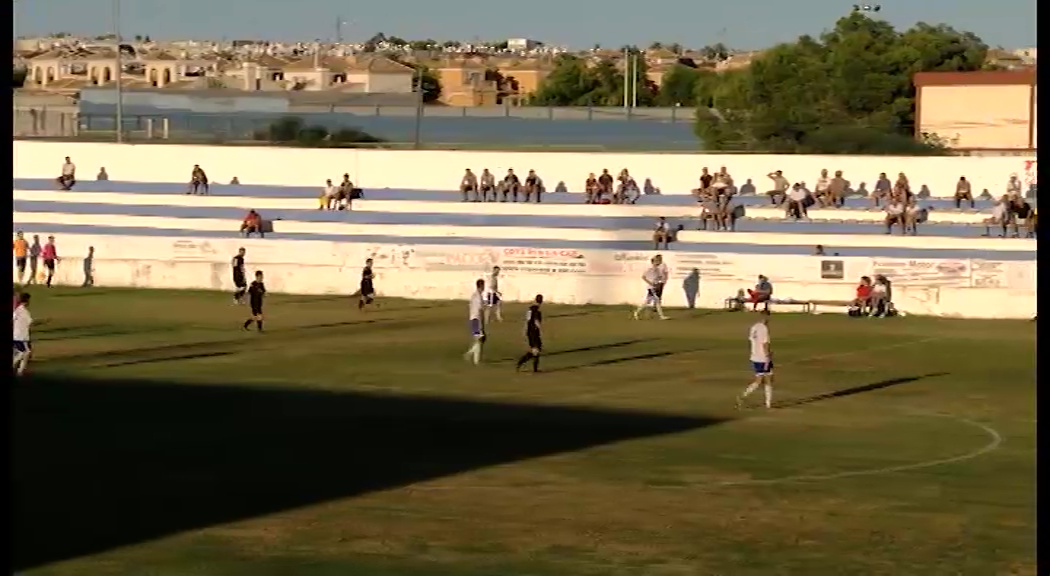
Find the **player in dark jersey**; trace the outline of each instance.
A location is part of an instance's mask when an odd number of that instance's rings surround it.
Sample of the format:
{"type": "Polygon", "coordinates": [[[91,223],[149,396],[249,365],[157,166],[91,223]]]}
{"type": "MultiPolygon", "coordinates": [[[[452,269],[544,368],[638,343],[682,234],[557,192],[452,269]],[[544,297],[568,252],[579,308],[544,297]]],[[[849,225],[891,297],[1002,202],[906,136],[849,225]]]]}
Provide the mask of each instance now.
{"type": "Polygon", "coordinates": [[[543,301],[543,295],[536,295],[534,303],[530,306],[526,315],[526,325],[525,333],[529,349],[517,362],[516,370],[520,370],[531,358],[532,362],[533,372],[539,372],[539,360],[543,345],[541,332],[542,318],[541,308],[543,301]]]}
{"type": "Polygon", "coordinates": [[[246,251],[243,247],[238,249],[237,253],[233,258],[231,262],[232,272],[232,277],[235,288],[234,299],[234,303],[241,304],[248,288],[244,267],[245,263],[244,259],[246,251]]]}
{"type": "Polygon", "coordinates": [[[263,306],[266,289],[263,280],[263,274],[260,270],[255,273],[255,280],[252,282],[247,291],[251,312],[251,316],[243,323],[243,328],[246,332],[253,321],[256,323],[257,331],[261,333],[263,330],[263,306]]]}
{"type": "Polygon", "coordinates": [[[373,260],[370,258],[365,261],[365,266],[362,272],[360,283],[359,294],[358,309],[363,309],[366,305],[374,302],[375,292],[373,281],[374,281],[373,260]]]}

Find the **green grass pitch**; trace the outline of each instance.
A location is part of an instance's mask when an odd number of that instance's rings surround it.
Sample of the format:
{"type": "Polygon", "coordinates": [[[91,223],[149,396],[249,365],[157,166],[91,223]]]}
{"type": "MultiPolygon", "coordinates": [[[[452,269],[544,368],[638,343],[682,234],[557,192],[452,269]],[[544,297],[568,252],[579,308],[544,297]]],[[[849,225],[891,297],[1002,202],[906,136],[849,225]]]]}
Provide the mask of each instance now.
{"type": "Polygon", "coordinates": [[[229,576],[820,575],[1035,575],[1035,323],[918,318],[872,319],[784,314],[770,318],[777,373],[775,410],[736,410],[733,399],[750,380],[746,335],[752,314],[672,310],[670,320],[631,321],[628,308],[546,306],[544,373],[514,373],[514,359],[523,352],[523,304],[507,304],[503,323],[490,326],[485,365],[473,367],[461,358],[469,343],[465,303],[381,300],[381,308],[359,312],[347,297],[270,296],[264,335],[239,330],[248,310],[218,292],[32,289],[36,325],[31,376],[13,385],[14,554],[18,571],[28,575],[229,576]]]}

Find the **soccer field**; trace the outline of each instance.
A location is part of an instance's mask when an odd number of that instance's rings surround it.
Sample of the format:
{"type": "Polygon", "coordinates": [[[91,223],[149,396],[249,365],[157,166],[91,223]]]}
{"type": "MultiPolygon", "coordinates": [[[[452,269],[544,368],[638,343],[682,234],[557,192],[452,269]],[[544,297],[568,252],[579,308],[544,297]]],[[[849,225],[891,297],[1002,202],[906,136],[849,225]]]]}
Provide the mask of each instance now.
{"type": "Polygon", "coordinates": [[[490,326],[486,364],[474,368],[461,358],[469,343],[466,303],[381,300],[382,308],[360,312],[347,297],[269,296],[265,334],[239,330],[248,310],[221,293],[95,289],[32,290],[35,326],[33,376],[14,385],[13,468],[15,491],[14,552],[18,571],[33,575],[250,576],[883,575],[1035,575],[1035,323],[921,318],[853,319],[837,315],[775,315],[769,320],[777,371],[776,410],[736,410],[733,399],[751,379],[746,330],[756,317],[747,313],[670,310],[671,320],[631,321],[628,308],[546,306],[542,373],[514,373],[514,359],[523,352],[523,304],[507,304],[504,323],[490,326]]]}

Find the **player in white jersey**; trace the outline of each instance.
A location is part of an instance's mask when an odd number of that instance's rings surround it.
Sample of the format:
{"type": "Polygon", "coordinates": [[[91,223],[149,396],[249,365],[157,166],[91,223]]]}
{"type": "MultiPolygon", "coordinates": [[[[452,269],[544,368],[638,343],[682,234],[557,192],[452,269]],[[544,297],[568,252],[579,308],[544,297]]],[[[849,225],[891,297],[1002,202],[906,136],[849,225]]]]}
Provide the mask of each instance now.
{"type": "Polygon", "coordinates": [[[773,363],[768,325],[769,310],[763,310],[759,321],[752,325],[749,331],[750,353],[750,359],[755,378],[737,399],[738,408],[744,407],[744,402],[747,396],[762,386],[765,394],[765,407],[768,409],[772,407],[773,363]]]}
{"type": "Polygon", "coordinates": [[[483,318],[485,309],[485,281],[479,278],[476,282],[476,290],[472,294],[469,301],[469,324],[473,340],[471,345],[464,355],[465,359],[470,360],[473,364],[478,365],[481,359],[483,345],[485,341],[484,326],[483,318]]]}
{"type": "Polygon", "coordinates": [[[19,295],[19,303],[13,312],[13,366],[18,376],[23,375],[27,367],[31,355],[30,330],[33,320],[28,308],[30,296],[27,292],[19,295]]]}
{"type": "Polygon", "coordinates": [[[501,270],[499,266],[494,266],[488,282],[488,289],[485,295],[485,303],[484,318],[486,326],[489,323],[490,317],[494,315],[496,321],[502,322],[502,296],[499,288],[500,276],[501,270]]]}
{"type": "Polygon", "coordinates": [[[660,255],[656,255],[651,260],[651,266],[643,273],[642,278],[646,285],[646,296],[643,304],[634,311],[633,317],[635,320],[639,319],[641,312],[651,307],[656,311],[661,320],[667,320],[662,308],[662,294],[669,275],[668,267],[664,264],[660,255]]]}

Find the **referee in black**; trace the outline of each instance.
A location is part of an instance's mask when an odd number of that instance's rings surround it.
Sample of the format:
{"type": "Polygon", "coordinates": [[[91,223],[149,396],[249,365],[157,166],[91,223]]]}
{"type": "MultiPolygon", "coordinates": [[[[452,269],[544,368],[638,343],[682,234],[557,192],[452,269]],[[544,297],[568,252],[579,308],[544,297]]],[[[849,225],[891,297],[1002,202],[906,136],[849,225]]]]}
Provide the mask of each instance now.
{"type": "Polygon", "coordinates": [[[525,333],[529,350],[518,360],[516,370],[520,370],[531,358],[533,371],[538,373],[540,356],[543,347],[541,334],[542,316],[541,308],[543,301],[543,295],[537,295],[534,301],[529,307],[526,318],[526,328],[525,333]]]}
{"type": "Polygon", "coordinates": [[[236,289],[234,295],[234,303],[241,304],[248,288],[244,267],[246,248],[240,247],[231,262],[233,283],[236,289]]]}
{"type": "Polygon", "coordinates": [[[363,268],[360,282],[358,308],[359,310],[363,309],[366,305],[374,302],[375,294],[373,264],[373,260],[370,258],[365,261],[365,267],[363,268]]]}
{"type": "Polygon", "coordinates": [[[260,334],[263,330],[263,306],[266,289],[263,280],[263,272],[258,270],[255,274],[255,280],[252,282],[247,291],[251,312],[251,316],[243,323],[243,330],[248,331],[253,320],[256,324],[257,330],[260,334]]]}

